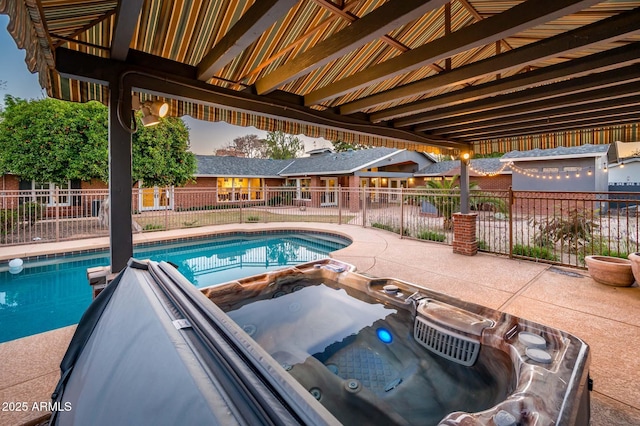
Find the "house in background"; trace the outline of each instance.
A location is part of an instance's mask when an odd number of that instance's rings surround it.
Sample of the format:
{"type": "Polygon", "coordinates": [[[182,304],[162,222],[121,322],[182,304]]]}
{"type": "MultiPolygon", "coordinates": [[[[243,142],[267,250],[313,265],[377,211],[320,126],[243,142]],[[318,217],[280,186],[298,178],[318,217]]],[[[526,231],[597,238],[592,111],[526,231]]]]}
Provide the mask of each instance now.
{"type": "Polygon", "coordinates": [[[220,203],[244,201],[264,201],[263,187],[268,186],[284,186],[285,179],[279,175],[281,171],[295,160],[281,160],[237,157],[233,156],[218,156],[196,155],[197,170],[195,176],[195,182],[189,183],[184,187],[189,188],[215,188],[217,196],[216,201],[220,203]]]}
{"type": "MultiPolygon", "coordinates": [[[[197,164],[196,181],[186,185],[186,188],[216,188],[215,203],[223,203],[264,201],[269,187],[290,187],[297,204],[313,207],[338,205],[338,187],[345,189],[357,189],[361,187],[382,188],[414,187],[414,172],[435,160],[428,155],[416,152],[382,147],[376,148],[336,153],[329,149],[322,149],[311,151],[309,156],[288,160],[261,159],[196,155],[197,164]],[[311,192],[309,188],[325,188],[320,192],[311,192]]],[[[371,196],[377,195],[374,189],[371,196]]]]}
{"type": "MultiPolygon", "coordinates": [[[[499,158],[478,158],[480,159],[470,159],[469,172],[470,181],[476,183],[480,189],[487,190],[508,190],[511,185],[512,179],[512,174],[511,170],[506,163],[502,163],[499,158]]],[[[418,186],[426,185],[429,180],[442,179],[451,179],[460,175],[460,160],[450,160],[434,163],[426,166],[414,174],[418,186]]]]}
{"type": "Polygon", "coordinates": [[[526,151],[512,151],[501,157],[500,161],[509,165],[513,172],[512,179],[512,189],[518,191],[555,191],[559,192],[576,191],[608,191],[607,154],[610,145],[586,145],[574,147],[559,147],[551,149],[537,149],[526,151]]]}
{"type": "Polygon", "coordinates": [[[640,191],[640,142],[621,142],[617,141],[612,144],[609,150],[608,157],[609,189],[612,191],[640,191]]]}
{"type": "MultiPolygon", "coordinates": [[[[299,193],[304,193],[304,189],[310,187],[319,187],[325,189],[319,201],[314,203],[322,206],[333,205],[337,204],[337,192],[339,187],[352,190],[363,187],[372,188],[370,195],[374,201],[378,196],[378,190],[407,188],[415,186],[414,173],[428,164],[432,164],[436,161],[427,154],[411,151],[382,147],[376,148],[335,152],[323,150],[310,156],[296,159],[279,173],[287,179],[286,184],[298,188],[299,193]]],[[[393,201],[399,201],[399,196],[393,197],[393,201]]]]}

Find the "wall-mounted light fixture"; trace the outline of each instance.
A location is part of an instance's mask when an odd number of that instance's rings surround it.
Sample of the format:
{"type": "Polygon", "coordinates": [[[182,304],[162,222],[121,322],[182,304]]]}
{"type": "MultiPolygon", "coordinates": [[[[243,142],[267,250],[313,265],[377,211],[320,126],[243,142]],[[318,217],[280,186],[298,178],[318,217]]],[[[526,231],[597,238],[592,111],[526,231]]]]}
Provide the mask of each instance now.
{"type": "Polygon", "coordinates": [[[132,100],[132,109],[142,111],[142,116],[141,121],[145,127],[156,125],[160,122],[159,118],[166,116],[169,110],[169,105],[161,100],[140,102],[138,98],[134,97],[132,100]]]}

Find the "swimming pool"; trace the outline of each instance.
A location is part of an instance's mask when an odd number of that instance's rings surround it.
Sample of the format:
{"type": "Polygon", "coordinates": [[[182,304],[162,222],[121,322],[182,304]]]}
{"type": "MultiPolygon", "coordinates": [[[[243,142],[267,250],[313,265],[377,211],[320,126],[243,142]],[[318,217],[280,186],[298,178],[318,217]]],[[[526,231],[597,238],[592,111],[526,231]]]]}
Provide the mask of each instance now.
{"type": "MultiPolygon", "coordinates": [[[[205,287],[274,269],[324,258],[331,252],[347,246],[352,242],[347,239],[333,234],[317,232],[296,232],[270,231],[269,232],[224,234],[213,237],[141,245],[134,247],[134,256],[140,259],[165,260],[177,265],[180,272],[198,287],[205,287]]],[[[0,267],[0,343],[77,323],[83,313],[91,302],[91,290],[86,277],[86,268],[109,265],[109,252],[105,251],[76,255],[68,255],[25,261],[23,271],[16,275],[10,274],[6,263],[0,267]]]]}

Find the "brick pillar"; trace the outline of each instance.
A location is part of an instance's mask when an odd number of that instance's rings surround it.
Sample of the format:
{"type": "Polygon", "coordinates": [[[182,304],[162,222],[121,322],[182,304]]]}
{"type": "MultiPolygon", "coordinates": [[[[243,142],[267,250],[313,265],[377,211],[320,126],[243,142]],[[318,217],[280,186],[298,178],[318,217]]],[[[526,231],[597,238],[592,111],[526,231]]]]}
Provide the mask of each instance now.
{"type": "Polygon", "coordinates": [[[453,244],[453,252],[459,254],[471,256],[475,255],[478,250],[478,245],[476,237],[476,225],[477,213],[470,213],[466,214],[458,213],[453,213],[453,220],[454,235],[453,244]]]}
{"type": "Polygon", "coordinates": [[[352,212],[358,212],[360,209],[360,198],[359,177],[352,174],[349,178],[348,187],[349,211],[352,212]]]}
{"type": "Polygon", "coordinates": [[[319,176],[311,176],[311,187],[313,188],[311,202],[311,207],[320,207],[321,201],[321,194],[324,190],[323,186],[321,189],[321,181],[319,176]]]}

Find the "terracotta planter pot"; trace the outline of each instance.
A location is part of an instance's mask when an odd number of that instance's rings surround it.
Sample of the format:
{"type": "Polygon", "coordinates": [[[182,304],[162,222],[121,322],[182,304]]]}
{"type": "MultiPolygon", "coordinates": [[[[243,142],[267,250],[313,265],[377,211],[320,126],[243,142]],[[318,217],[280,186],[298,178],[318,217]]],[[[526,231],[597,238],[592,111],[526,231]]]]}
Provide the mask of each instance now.
{"type": "Polygon", "coordinates": [[[612,286],[619,286],[624,287],[631,286],[635,281],[632,269],[632,262],[627,259],[605,256],[594,256],[585,256],[585,260],[589,272],[592,278],[599,283],[612,286]]]}
{"type": "Polygon", "coordinates": [[[633,253],[629,254],[628,258],[631,262],[632,271],[636,282],[640,283],[640,252],[636,252],[638,253],[633,253]]]}

